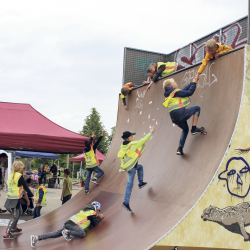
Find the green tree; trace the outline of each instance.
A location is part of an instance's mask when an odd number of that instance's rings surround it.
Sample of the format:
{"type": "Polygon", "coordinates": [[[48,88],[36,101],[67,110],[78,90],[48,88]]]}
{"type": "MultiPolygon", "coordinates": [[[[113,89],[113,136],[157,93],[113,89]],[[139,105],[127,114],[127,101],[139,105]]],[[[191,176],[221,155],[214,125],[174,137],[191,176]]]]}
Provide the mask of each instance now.
{"type": "Polygon", "coordinates": [[[97,140],[101,135],[103,130],[104,131],[105,131],[104,135],[100,143],[97,148],[102,154],[106,155],[107,152],[110,144],[109,136],[102,122],[101,121],[101,117],[96,108],[92,108],[91,110],[91,114],[86,117],[84,121],[83,129],[80,132],[80,134],[90,137],[92,136],[92,131],[95,131],[96,139],[97,140]]]}

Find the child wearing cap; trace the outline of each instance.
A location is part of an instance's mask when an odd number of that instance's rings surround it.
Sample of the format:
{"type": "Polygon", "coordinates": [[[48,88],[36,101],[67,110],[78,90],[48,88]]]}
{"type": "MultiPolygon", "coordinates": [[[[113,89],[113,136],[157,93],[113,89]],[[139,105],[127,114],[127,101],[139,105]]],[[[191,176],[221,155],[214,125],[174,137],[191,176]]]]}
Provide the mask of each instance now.
{"type": "Polygon", "coordinates": [[[152,80],[149,85],[148,84],[147,90],[150,90],[151,86],[154,82],[157,82],[159,77],[163,77],[175,72],[179,70],[181,70],[182,66],[178,63],[174,62],[165,62],[167,63],[162,62],[158,62],[156,63],[151,63],[148,69],[147,70],[148,75],[152,78],[152,80]]]}
{"type": "Polygon", "coordinates": [[[138,184],[139,188],[140,189],[147,185],[147,183],[143,181],[143,166],[137,162],[140,156],[141,156],[145,149],[145,145],[146,141],[150,138],[156,129],[155,125],[150,129],[150,133],[149,133],[143,138],[137,141],[133,141],[133,136],[136,133],[132,133],[128,131],[123,132],[122,139],[124,140],[119,151],[117,156],[121,159],[121,166],[120,171],[124,171],[128,173],[128,177],[125,195],[124,198],[124,202],[122,205],[127,211],[132,212],[132,211],[129,204],[130,198],[132,191],[134,180],[136,172],[137,170],[139,185],[138,184]]]}
{"type": "Polygon", "coordinates": [[[89,140],[85,141],[85,150],[84,148],[86,166],[87,176],[87,177],[85,181],[85,193],[88,194],[89,194],[89,184],[91,177],[93,171],[98,174],[91,180],[94,184],[98,185],[100,184],[96,181],[99,179],[104,175],[104,171],[100,168],[98,167],[99,163],[99,161],[97,157],[96,152],[97,147],[101,141],[104,135],[104,131],[102,131],[102,133],[100,137],[98,139],[96,143],[94,143],[93,138],[95,136],[95,132],[93,130],[92,135],[92,136],[89,140]]]}
{"type": "Polygon", "coordinates": [[[62,236],[66,239],[65,240],[69,241],[73,238],[71,236],[78,238],[84,238],[86,235],[85,231],[88,227],[92,225],[94,227],[104,218],[104,214],[98,214],[99,210],[100,212],[101,205],[99,202],[95,201],[87,205],[81,210],[76,214],[70,217],[58,231],[52,232],[36,236],[37,235],[31,235],[31,245],[32,247],[36,247],[36,242],[38,241],[45,240],[51,238],[57,238],[62,236]]]}
{"type": "Polygon", "coordinates": [[[127,108],[125,96],[127,96],[129,93],[133,88],[132,86],[134,86],[134,83],[130,82],[129,82],[125,84],[124,84],[121,90],[121,98],[122,98],[125,110],[127,110],[127,108]]]}

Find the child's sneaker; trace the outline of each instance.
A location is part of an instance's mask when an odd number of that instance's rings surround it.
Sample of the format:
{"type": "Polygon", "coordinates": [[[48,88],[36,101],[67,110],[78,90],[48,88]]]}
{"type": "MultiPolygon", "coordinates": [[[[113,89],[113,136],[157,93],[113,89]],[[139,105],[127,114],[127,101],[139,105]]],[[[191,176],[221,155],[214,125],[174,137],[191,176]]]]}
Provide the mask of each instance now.
{"type": "Polygon", "coordinates": [[[31,245],[32,247],[36,247],[36,245],[35,245],[37,241],[36,238],[36,236],[35,235],[31,235],[31,245]]]}
{"type": "Polygon", "coordinates": [[[85,194],[89,195],[88,194],[91,192],[89,190],[85,190],[85,194]]]}
{"type": "Polygon", "coordinates": [[[10,234],[6,233],[3,235],[3,239],[8,239],[13,240],[11,239],[16,239],[16,236],[9,233],[10,234]]]}
{"type": "Polygon", "coordinates": [[[142,184],[138,184],[139,188],[140,189],[146,186],[147,184],[147,182],[142,182],[142,184]]]}
{"type": "Polygon", "coordinates": [[[183,148],[181,147],[180,146],[177,150],[176,154],[179,155],[183,155],[183,148]]]}
{"type": "Polygon", "coordinates": [[[69,241],[73,238],[70,237],[68,231],[67,233],[65,229],[64,231],[63,229],[62,234],[65,239],[65,240],[69,241]]]}
{"type": "Polygon", "coordinates": [[[98,184],[97,179],[92,179],[91,182],[97,185],[99,185],[99,182],[98,184]]]}
{"type": "Polygon", "coordinates": [[[191,134],[194,135],[202,132],[202,129],[197,127],[195,127],[197,128],[193,130],[192,128],[191,130],[191,134]]]}
{"type": "Polygon", "coordinates": [[[130,208],[129,204],[127,204],[123,203],[122,205],[127,211],[132,212],[131,208],[130,208]]]}
{"type": "Polygon", "coordinates": [[[17,234],[22,233],[22,229],[17,228],[15,229],[11,229],[11,233],[13,234],[17,234]]]}

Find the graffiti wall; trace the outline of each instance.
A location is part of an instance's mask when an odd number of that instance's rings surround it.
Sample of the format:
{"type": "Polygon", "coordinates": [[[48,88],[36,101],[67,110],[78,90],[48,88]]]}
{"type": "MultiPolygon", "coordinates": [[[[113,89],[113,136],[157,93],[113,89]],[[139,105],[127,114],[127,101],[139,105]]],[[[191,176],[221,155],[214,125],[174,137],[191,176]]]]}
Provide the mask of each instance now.
{"type": "Polygon", "coordinates": [[[236,83],[244,86],[241,104],[240,114],[236,123],[235,132],[229,145],[219,169],[205,194],[193,209],[181,223],[177,227],[158,243],[159,246],[164,245],[189,246],[208,247],[232,249],[250,249],[250,181],[250,104],[250,48],[248,45],[245,49],[244,83],[236,83]]]}
{"type": "Polygon", "coordinates": [[[219,43],[232,46],[233,48],[237,48],[247,43],[247,17],[246,17],[228,26],[220,29],[215,32],[196,41],[191,43],[188,45],[169,54],[150,52],[137,49],[125,48],[124,51],[123,79],[122,85],[128,82],[132,82],[136,85],[142,85],[143,81],[147,80],[147,75],[146,71],[149,65],[153,62],[163,62],[167,61],[174,62],[174,61],[179,63],[185,68],[195,64],[200,63],[203,59],[206,53],[206,41],[210,39],[214,39],[219,43]]]}
{"type": "MultiPolygon", "coordinates": [[[[193,65],[202,61],[205,56],[206,52],[206,41],[205,41],[201,43],[199,41],[197,42],[191,43],[189,47],[186,47],[177,51],[174,57],[174,61],[180,63],[183,67],[187,67],[193,65]],[[190,49],[192,54],[190,57],[190,49]]],[[[223,44],[228,45],[235,49],[242,45],[247,44],[247,38],[246,34],[243,36],[243,29],[240,23],[236,23],[221,31],[221,34],[219,33],[220,31],[217,32],[207,39],[213,39],[217,42],[223,44]],[[241,38],[242,36],[245,38],[241,38]]]]}

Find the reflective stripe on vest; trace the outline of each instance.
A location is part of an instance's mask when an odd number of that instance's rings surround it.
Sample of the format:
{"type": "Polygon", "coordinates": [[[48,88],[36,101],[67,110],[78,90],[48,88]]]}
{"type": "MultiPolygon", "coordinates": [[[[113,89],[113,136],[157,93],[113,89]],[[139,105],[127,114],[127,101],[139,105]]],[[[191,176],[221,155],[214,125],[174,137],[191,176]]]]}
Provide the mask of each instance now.
{"type": "MultiPolygon", "coordinates": [[[[127,164],[126,163],[133,159],[133,158],[128,156],[127,153],[125,154],[123,159],[121,159],[122,163],[120,170],[123,171],[128,171],[132,169],[136,164],[140,156],[141,156],[145,149],[145,144],[143,144],[141,148],[141,150],[137,149],[136,148],[135,154],[136,152],[137,156],[129,165],[124,168],[123,166],[127,164]]],[[[131,150],[130,149],[130,147],[129,147],[127,151],[131,150]]]]}
{"type": "Polygon", "coordinates": [[[22,186],[20,187],[18,187],[18,182],[21,176],[23,175],[18,172],[15,172],[15,175],[12,173],[9,178],[7,182],[8,188],[8,199],[20,199],[22,197],[22,193],[23,191],[22,186]],[[13,177],[14,175],[14,179],[13,177]]]}
{"type": "Polygon", "coordinates": [[[190,99],[189,99],[185,101],[183,103],[181,99],[183,98],[178,98],[179,104],[178,105],[174,105],[169,108],[168,109],[170,113],[172,110],[173,110],[181,108],[187,106],[189,103],[190,105],[190,99]]]}
{"type": "Polygon", "coordinates": [[[91,144],[91,150],[89,152],[85,152],[85,156],[86,168],[92,168],[99,165],[99,161],[98,158],[93,149],[93,147],[91,144]]]}
{"type": "MultiPolygon", "coordinates": [[[[124,83],[123,87],[126,86],[129,90],[130,92],[131,88],[129,85],[133,82],[129,82],[125,84],[124,83]]],[[[125,97],[121,92],[121,98],[125,98],[125,97]]]]}
{"type": "MultiPolygon", "coordinates": [[[[39,186],[38,190],[37,191],[37,195],[36,196],[38,200],[39,198],[39,189],[42,189],[44,193],[43,196],[42,200],[40,205],[43,206],[47,206],[46,195],[47,191],[43,186],[39,186]]],[[[37,202],[34,203],[37,204],[37,202]]]]}
{"type": "Polygon", "coordinates": [[[94,210],[86,211],[82,211],[82,209],[79,213],[74,215],[69,218],[69,220],[73,221],[76,224],[80,227],[83,227],[81,228],[85,229],[90,225],[90,221],[87,217],[92,215],[96,215],[97,214],[94,210]]]}
{"type": "Polygon", "coordinates": [[[189,97],[173,97],[176,92],[181,91],[181,89],[177,89],[173,91],[172,91],[170,95],[164,99],[166,100],[163,102],[163,106],[167,108],[168,108],[169,112],[171,112],[173,110],[185,107],[186,106],[191,103],[189,97]]]}
{"type": "Polygon", "coordinates": [[[172,73],[176,71],[177,71],[177,69],[179,65],[179,63],[173,62],[169,62],[165,63],[161,62],[158,62],[157,64],[158,68],[157,66],[157,72],[158,70],[161,65],[165,65],[165,70],[162,72],[161,77],[163,77],[172,73]]]}

